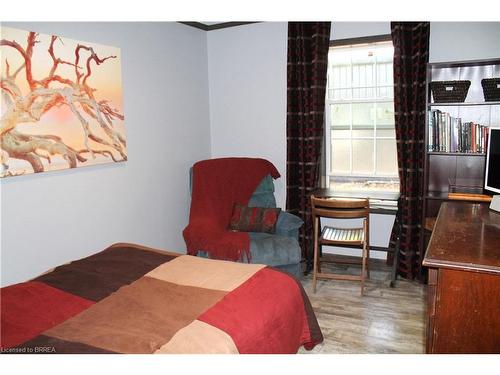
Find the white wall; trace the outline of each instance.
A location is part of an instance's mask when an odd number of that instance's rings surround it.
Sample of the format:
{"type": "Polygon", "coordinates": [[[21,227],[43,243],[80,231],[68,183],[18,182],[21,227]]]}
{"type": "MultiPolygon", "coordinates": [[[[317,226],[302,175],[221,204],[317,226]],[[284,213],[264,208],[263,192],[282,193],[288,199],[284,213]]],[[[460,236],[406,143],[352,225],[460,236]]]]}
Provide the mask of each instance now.
{"type": "Polygon", "coordinates": [[[75,39],[121,47],[125,122],[127,135],[129,160],[124,163],[1,179],[1,284],[6,285],[28,279],[52,267],[96,252],[115,242],[133,242],[176,251],[185,251],[185,246],[181,232],[187,223],[189,206],[188,169],[195,161],[210,157],[206,32],[176,23],[3,23],[8,26],[63,36],[75,39]]]}
{"type": "MultiPolygon", "coordinates": [[[[430,62],[455,61],[500,58],[500,22],[430,22],[430,62]]],[[[391,34],[390,22],[333,22],[331,29],[331,39],[344,39],[376,35],[391,34]]]]}
{"type": "Polygon", "coordinates": [[[277,204],[284,208],[286,193],[286,105],[287,23],[272,22],[247,25],[208,32],[208,56],[211,138],[212,157],[240,156],[261,157],[270,160],[280,172],[281,178],[275,181],[277,204]]]}
{"type": "Polygon", "coordinates": [[[330,39],[333,40],[345,39],[362,37],[369,36],[391,34],[390,22],[332,22],[331,27],[330,39]]]}
{"type": "Polygon", "coordinates": [[[470,60],[496,58],[500,58],[500,22],[431,22],[430,29],[430,62],[470,60]]]}

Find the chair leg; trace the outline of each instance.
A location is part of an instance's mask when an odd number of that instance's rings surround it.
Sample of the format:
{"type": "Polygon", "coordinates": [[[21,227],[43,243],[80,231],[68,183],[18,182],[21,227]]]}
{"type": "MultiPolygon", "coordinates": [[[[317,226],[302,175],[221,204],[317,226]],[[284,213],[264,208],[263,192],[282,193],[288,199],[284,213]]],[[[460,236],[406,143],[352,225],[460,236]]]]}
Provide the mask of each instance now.
{"type": "Polygon", "coordinates": [[[370,279],[370,249],[368,243],[367,245],[367,253],[366,262],[367,262],[366,266],[367,274],[367,278],[370,279]]]}
{"type": "Polygon", "coordinates": [[[367,266],[367,250],[366,243],[364,243],[363,246],[362,262],[361,281],[361,296],[365,295],[364,294],[364,288],[365,280],[367,269],[366,264],[367,266]]]}
{"type": "Polygon", "coordinates": [[[366,264],[367,269],[367,278],[370,279],[370,269],[369,265],[370,257],[370,232],[369,217],[368,217],[365,222],[364,230],[365,232],[365,243],[366,249],[367,255],[366,253],[367,261],[366,259],[367,265],[366,264]]]}
{"type": "Polygon", "coordinates": [[[317,266],[317,270],[320,274],[322,272],[321,269],[321,265],[322,249],[322,245],[318,245],[319,249],[318,259],[317,264],[318,262],[317,266]]]}
{"type": "MultiPolygon", "coordinates": [[[[318,244],[318,252],[317,271],[319,273],[321,273],[321,259],[323,256],[323,248],[321,244],[318,244]]],[[[320,237],[321,225],[321,217],[317,217],[317,228],[318,238],[316,238],[316,240],[320,237]]]]}
{"type": "Polygon", "coordinates": [[[314,236],[313,234],[314,242],[314,251],[313,270],[313,293],[316,293],[317,276],[318,270],[318,220],[316,217],[314,220],[314,236]]]}

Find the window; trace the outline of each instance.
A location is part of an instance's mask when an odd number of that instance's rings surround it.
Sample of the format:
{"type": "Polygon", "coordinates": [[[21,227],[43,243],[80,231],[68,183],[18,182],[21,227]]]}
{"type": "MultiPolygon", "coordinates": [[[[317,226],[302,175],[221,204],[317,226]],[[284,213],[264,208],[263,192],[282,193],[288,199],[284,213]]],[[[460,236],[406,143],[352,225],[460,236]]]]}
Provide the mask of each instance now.
{"type": "Polygon", "coordinates": [[[346,46],[330,47],[328,59],[328,74],[326,98],[326,159],[327,174],[330,187],[343,190],[399,190],[397,158],[394,118],[393,85],[393,47],[391,41],[346,46]]]}

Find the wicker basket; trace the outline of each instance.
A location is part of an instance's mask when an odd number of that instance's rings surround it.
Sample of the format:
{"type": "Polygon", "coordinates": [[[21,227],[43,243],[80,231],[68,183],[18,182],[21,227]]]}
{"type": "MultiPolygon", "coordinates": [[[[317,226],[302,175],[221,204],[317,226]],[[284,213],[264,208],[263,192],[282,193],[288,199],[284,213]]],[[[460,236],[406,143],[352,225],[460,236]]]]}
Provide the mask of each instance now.
{"type": "Polygon", "coordinates": [[[471,81],[467,80],[455,81],[435,81],[430,83],[430,87],[433,95],[434,101],[438,103],[443,103],[464,102],[468,92],[469,86],[470,88],[471,81]]]}
{"type": "Polygon", "coordinates": [[[483,88],[484,98],[486,102],[493,101],[500,101],[500,78],[492,78],[490,79],[482,79],[481,83],[483,88]]]}

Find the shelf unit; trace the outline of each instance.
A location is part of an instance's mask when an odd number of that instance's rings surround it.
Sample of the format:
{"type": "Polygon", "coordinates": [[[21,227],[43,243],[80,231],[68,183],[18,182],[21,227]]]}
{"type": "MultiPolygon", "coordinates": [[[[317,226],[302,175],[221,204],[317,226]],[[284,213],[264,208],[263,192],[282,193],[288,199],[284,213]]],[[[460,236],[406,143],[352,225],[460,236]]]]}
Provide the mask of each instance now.
{"type": "Polygon", "coordinates": [[[470,153],[452,152],[432,151],[428,151],[427,154],[430,155],[435,155],[454,156],[468,156],[473,157],[475,156],[484,157],[484,154],[480,153],[470,153]]]}
{"type": "Polygon", "coordinates": [[[444,107],[451,106],[449,107],[459,106],[463,107],[472,106],[484,106],[499,105],[500,101],[491,101],[489,102],[470,102],[450,103],[428,103],[427,106],[430,107],[444,107]]]}
{"type": "MultiPolygon", "coordinates": [[[[489,126],[500,126],[500,101],[485,102],[480,79],[487,78],[500,77],[500,58],[497,59],[434,63],[428,63],[427,68],[426,95],[427,99],[427,112],[437,109],[450,113],[453,117],[461,117],[463,122],[471,121],[489,126]],[[464,79],[470,80],[471,84],[465,102],[459,103],[440,103],[432,101],[432,94],[428,83],[435,81],[463,80],[464,79]]],[[[470,180],[472,184],[481,186],[479,193],[483,193],[485,165],[486,161],[485,154],[475,153],[454,153],[430,151],[428,145],[429,133],[429,113],[427,113],[425,127],[424,190],[422,220],[422,232],[420,248],[420,255],[424,255],[431,232],[429,225],[436,217],[442,202],[450,200],[448,196],[450,179],[470,180]]]]}

